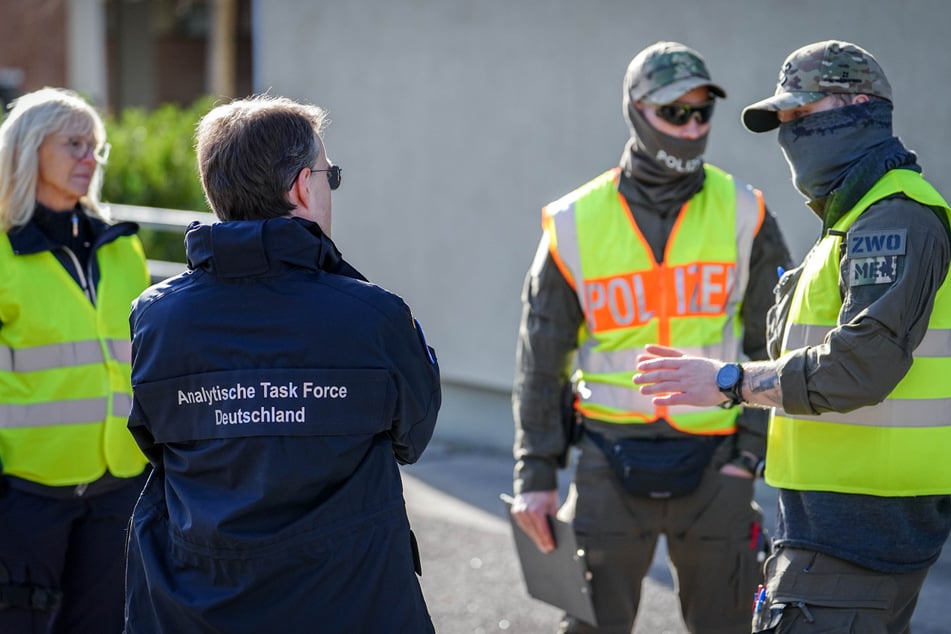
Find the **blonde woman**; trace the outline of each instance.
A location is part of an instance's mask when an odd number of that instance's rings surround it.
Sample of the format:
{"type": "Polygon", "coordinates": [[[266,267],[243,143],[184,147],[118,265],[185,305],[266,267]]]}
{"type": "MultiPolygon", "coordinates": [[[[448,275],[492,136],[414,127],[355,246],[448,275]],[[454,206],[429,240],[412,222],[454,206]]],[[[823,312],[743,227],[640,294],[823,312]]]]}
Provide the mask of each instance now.
{"type": "Polygon", "coordinates": [[[74,92],[46,87],[15,100],[0,129],[0,464],[0,631],[24,633],[67,632],[119,633],[123,626],[124,529],[144,480],[146,461],[126,428],[131,400],[129,314],[130,302],[149,284],[143,250],[133,223],[109,224],[101,211],[98,196],[108,150],[103,123],[97,112],[74,92]]]}

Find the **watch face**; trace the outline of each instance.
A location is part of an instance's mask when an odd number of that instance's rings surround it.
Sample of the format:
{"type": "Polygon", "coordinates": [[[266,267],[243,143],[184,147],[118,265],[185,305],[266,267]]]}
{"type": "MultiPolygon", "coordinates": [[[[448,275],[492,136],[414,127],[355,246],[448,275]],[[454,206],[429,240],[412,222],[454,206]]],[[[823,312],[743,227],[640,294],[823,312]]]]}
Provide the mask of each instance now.
{"type": "Polygon", "coordinates": [[[718,372],[716,377],[718,389],[725,390],[732,389],[740,379],[740,367],[736,364],[726,364],[718,372]]]}

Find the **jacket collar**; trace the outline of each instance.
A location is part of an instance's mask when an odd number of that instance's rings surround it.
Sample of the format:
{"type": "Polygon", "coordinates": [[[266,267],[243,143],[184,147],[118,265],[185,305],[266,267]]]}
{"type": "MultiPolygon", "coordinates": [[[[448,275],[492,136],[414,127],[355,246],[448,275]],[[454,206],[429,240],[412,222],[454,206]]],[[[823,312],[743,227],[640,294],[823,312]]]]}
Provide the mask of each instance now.
{"type": "MultiPolygon", "coordinates": [[[[238,278],[264,276],[291,267],[295,267],[347,274],[344,268],[349,269],[332,240],[322,232],[316,223],[293,217],[282,217],[263,220],[229,221],[205,225],[195,222],[187,229],[185,237],[186,258],[190,269],[201,269],[222,278],[238,278]]],[[[357,274],[351,277],[362,277],[357,274]]]]}
{"type": "MultiPolygon", "coordinates": [[[[37,221],[40,216],[57,213],[38,203],[33,218],[24,226],[13,228],[7,233],[13,252],[17,255],[27,255],[54,250],[64,245],[52,240],[47,233],[43,231],[37,221]]],[[[83,221],[88,224],[94,246],[100,245],[122,235],[131,235],[138,231],[137,223],[124,222],[111,225],[85,211],[81,206],[77,205],[73,213],[83,215],[83,221]]],[[[64,214],[62,218],[67,219],[69,214],[64,214]]]]}

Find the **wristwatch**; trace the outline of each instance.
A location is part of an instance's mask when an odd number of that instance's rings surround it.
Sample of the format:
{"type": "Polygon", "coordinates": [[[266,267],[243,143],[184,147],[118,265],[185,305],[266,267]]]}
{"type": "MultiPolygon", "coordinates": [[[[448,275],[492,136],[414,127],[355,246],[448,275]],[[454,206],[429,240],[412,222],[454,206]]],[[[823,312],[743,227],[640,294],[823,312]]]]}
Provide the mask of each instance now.
{"type": "Polygon", "coordinates": [[[742,382],[744,374],[742,366],[736,363],[730,363],[722,366],[718,371],[716,377],[717,387],[729,400],[721,403],[721,407],[728,409],[737,406],[743,402],[742,391],[742,382]]]}
{"type": "Polygon", "coordinates": [[[736,459],[742,467],[749,471],[754,478],[762,477],[765,466],[765,459],[761,458],[758,458],[747,452],[741,452],[736,459]]]}

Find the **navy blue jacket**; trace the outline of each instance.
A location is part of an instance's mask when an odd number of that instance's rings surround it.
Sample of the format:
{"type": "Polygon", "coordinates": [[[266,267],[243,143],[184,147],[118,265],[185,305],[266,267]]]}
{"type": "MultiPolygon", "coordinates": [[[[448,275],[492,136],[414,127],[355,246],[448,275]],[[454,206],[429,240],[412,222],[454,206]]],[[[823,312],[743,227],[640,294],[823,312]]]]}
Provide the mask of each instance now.
{"type": "Polygon", "coordinates": [[[414,570],[418,563],[405,509],[398,463],[415,463],[431,438],[441,400],[438,365],[409,309],[399,297],[365,281],[342,257],[316,224],[293,218],[194,225],[185,233],[189,271],[145,291],[132,306],[134,404],[128,425],[155,469],[134,512],[128,552],[126,632],[432,632],[432,626],[414,570]]]}

